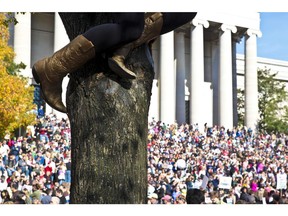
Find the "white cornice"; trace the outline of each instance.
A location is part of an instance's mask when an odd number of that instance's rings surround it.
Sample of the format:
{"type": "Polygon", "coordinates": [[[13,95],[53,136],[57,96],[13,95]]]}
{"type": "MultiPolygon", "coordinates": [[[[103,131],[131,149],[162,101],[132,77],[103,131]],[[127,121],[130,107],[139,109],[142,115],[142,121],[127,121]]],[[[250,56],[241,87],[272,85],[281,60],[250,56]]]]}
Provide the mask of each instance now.
{"type": "Polygon", "coordinates": [[[230,12],[213,12],[209,11],[205,12],[197,12],[196,19],[201,19],[206,20],[209,22],[223,23],[231,25],[235,25],[237,27],[245,28],[249,29],[249,28],[253,29],[260,30],[260,13],[254,12],[248,12],[243,13],[243,11],[235,12],[236,11],[230,12]]]}
{"type": "MultiPolygon", "coordinates": [[[[288,61],[286,61],[274,59],[269,58],[257,57],[257,63],[266,64],[272,65],[279,66],[287,67],[288,69],[288,61]]],[[[236,58],[242,60],[244,60],[245,56],[246,55],[240,54],[236,54],[236,58]]]]}

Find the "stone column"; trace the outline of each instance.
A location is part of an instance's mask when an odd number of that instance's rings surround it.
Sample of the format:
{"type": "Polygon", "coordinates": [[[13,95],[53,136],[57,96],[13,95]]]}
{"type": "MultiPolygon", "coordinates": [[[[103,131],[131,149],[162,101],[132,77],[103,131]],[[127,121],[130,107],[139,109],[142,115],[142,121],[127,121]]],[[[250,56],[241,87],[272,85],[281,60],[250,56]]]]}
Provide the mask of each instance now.
{"type": "Polygon", "coordinates": [[[201,92],[203,92],[204,74],[204,40],[203,27],[208,28],[209,26],[208,21],[196,19],[193,19],[191,25],[192,23],[191,32],[191,45],[190,49],[191,49],[190,53],[191,61],[191,70],[190,103],[190,124],[196,124],[197,122],[200,127],[204,126],[205,120],[205,113],[202,112],[202,107],[203,105],[200,101],[204,101],[201,92]]]}
{"type": "Polygon", "coordinates": [[[219,125],[219,61],[220,63],[219,56],[219,42],[218,40],[212,42],[212,52],[211,56],[212,60],[212,78],[213,96],[213,125],[219,125]]]}
{"type": "Polygon", "coordinates": [[[64,26],[60,17],[58,13],[55,13],[54,24],[54,52],[55,52],[62,48],[70,42],[69,38],[67,34],[64,26]]]}
{"type": "Polygon", "coordinates": [[[161,35],[160,40],[160,120],[167,124],[171,124],[175,122],[176,118],[176,81],[174,63],[174,31],[161,35]]]}
{"type": "Polygon", "coordinates": [[[227,129],[233,129],[233,104],[232,71],[232,32],[236,33],[237,30],[235,26],[228,25],[222,24],[220,28],[221,29],[219,43],[220,47],[220,51],[219,56],[220,54],[219,75],[219,122],[220,126],[224,126],[227,129]]]}
{"type": "Polygon", "coordinates": [[[22,70],[21,73],[24,77],[28,77],[32,78],[31,65],[31,14],[32,13],[28,12],[24,14],[19,13],[15,13],[15,18],[17,19],[18,23],[15,25],[14,30],[14,51],[16,55],[15,58],[15,63],[18,63],[23,62],[26,66],[25,70],[22,70]]]}
{"type": "MultiPolygon", "coordinates": [[[[58,13],[55,13],[54,22],[54,52],[58,51],[59,50],[69,43],[70,41],[63,24],[61,19],[58,13]]],[[[66,76],[63,80],[62,87],[63,91],[62,92],[62,100],[65,106],[66,104],[66,91],[69,80],[68,76],[66,76]]],[[[67,115],[57,111],[57,110],[52,109],[47,103],[46,105],[46,109],[47,113],[51,113],[49,112],[56,113],[57,117],[62,117],[66,118],[68,116],[67,115]]]]}
{"type": "Polygon", "coordinates": [[[234,37],[233,36],[232,43],[232,80],[233,98],[233,126],[237,126],[238,122],[237,102],[237,75],[236,52],[236,45],[238,41],[238,38],[234,37]]]}
{"type": "Polygon", "coordinates": [[[260,31],[251,29],[248,29],[245,36],[245,92],[245,114],[244,123],[249,129],[249,127],[254,130],[256,129],[257,123],[259,117],[258,108],[258,89],[257,66],[257,36],[261,37],[262,35],[260,31]]]}
{"type": "Polygon", "coordinates": [[[151,93],[152,93],[150,101],[150,106],[149,110],[148,119],[151,122],[153,117],[157,122],[160,118],[160,85],[159,87],[160,79],[159,71],[160,64],[159,60],[160,56],[160,38],[158,38],[152,45],[152,56],[154,63],[154,69],[155,75],[153,80],[151,93]]]}
{"type": "Polygon", "coordinates": [[[184,32],[179,32],[175,34],[175,53],[176,73],[176,119],[179,124],[186,122],[185,115],[185,36],[184,38],[185,34],[184,32]]]}

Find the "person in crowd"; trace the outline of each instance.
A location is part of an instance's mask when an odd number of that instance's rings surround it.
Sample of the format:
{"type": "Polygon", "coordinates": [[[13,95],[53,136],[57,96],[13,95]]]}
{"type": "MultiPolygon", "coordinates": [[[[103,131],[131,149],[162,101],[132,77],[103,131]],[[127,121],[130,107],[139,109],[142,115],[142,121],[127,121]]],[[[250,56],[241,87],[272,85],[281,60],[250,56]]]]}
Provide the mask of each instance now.
{"type": "Polygon", "coordinates": [[[174,204],[187,204],[186,201],[186,197],[184,195],[180,194],[181,195],[178,195],[174,204]]]}
{"type": "Polygon", "coordinates": [[[9,177],[12,176],[13,173],[15,172],[18,165],[14,154],[9,154],[9,156],[6,167],[7,172],[9,177]]]}
{"type": "Polygon", "coordinates": [[[66,167],[65,174],[65,182],[70,183],[71,183],[71,160],[70,156],[67,156],[71,154],[70,151],[66,156],[64,160],[65,164],[65,169],[66,167]]]}
{"type": "Polygon", "coordinates": [[[57,190],[56,188],[55,195],[60,199],[60,203],[58,204],[66,204],[67,202],[67,201],[64,195],[63,196],[63,192],[59,187],[57,190]]]}
{"type": "Polygon", "coordinates": [[[6,204],[8,202],[13,202],[8,191],[9,190],[4,190],[2,191],[1,192],[1,202],[2,204],[6,204]]]}
{"type": "Polygon", "coordinates": [[[60,200],[59,197],[55,196],[52,196],[50,204],[60,204],[60,200]]]}
{"type": "Polygon", "coordinates": [[[31,193],[30,192],[27,188],[23,188],[22,191],[25,195],[26,196],[21,198],[25,198],[25,204],[32,204],[32,200],[30,196],[31,193]]]}
{"type": "Polygon", "coordinates": [[[42,193],[41,186],[39,183],[35,183],[33,186],[33,191],[31,195],[32,196],[30,196],[34,203],[34,200],[37,200],[36,203],[41,202],[42,193]]]}
{"type": "Polygon", "coordinates": [[[43,104],[42,106],[41,104],[38,110],[38,114],[37,117],[39,118],[43,118],[45,115],[43,104]]]}
{"type": "Polygon", "coordinates": [[[58,172],[58,180],[61,186],[62,182],[65,182],[65,173],[67,168],[66,167],[66,163],[65,165],[64,161],[61,161],[59,165],[57,166],[58,172]]]}
{"type": "Polygon", "coordinates": [[[155,193],[151,193],[153,194],[148,195],[148,204],[159,204],[158,195],[155,193]]]}
{"type": "Polygon", "coordinates": [[[0,170],[1,174],[5,174],[6,170],[6,169],[1,156],[0,157],[0,170]]]}
{"type": "Polygon", "coordinates": [[[172,200],[172,197],[168,195],[165,195],[165,196],[161,198],[163,204],[171,204],[172,200]]]}
{"type": "Polygon", "coordinates": [[[6,140],[1,141],[0,139],[0,154],[1,158],[0,161],[2,161],[4,165],[5,164],[6,164],[8,159],[8,155],[10,151],[10,148],[7,143],[6,140]]]}
{"type": "Polygon", "coordinates": [[[50,204],[52,199],[52,191],[53,193],[52,189],[48,189],[44,192],[46,193],[42,196],[41,201],[42,204],[50,204]]]}

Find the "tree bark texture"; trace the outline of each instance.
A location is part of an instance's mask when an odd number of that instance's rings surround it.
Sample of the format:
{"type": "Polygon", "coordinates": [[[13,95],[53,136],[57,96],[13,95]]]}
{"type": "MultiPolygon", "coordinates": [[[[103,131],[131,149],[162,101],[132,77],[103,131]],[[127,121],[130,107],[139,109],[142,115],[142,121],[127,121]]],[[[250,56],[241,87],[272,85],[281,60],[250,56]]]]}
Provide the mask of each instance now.
{"type": "MultiPolygon", "coordinates": [[[[67,106],[71,127],[72,142],[71,146],[72,164],[72,176],[70,200],[72,204],[139,204],[146,203],[147,189],[147,156],[146,152],[148,116],[154,72],[148,47],[144,45],[131,52],[127,59],[127,66],[138,75],[135,80],[128,80],[119,78],[108,68],[107,59],[109,52],[100,54],[77,71],[69,75],[70,79],[67,89],[67,106]]],[[[117,20],[117,14],[109,13],[60,13],[61,17],[70,40],[83,33],[93,26],[117,20]]]]}

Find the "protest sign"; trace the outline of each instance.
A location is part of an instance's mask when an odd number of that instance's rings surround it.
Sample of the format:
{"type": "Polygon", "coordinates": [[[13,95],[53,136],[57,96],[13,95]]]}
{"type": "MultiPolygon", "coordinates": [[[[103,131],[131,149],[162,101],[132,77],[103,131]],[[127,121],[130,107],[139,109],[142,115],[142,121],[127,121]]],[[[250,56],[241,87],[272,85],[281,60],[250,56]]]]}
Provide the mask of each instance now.
{"type": "Polygon", "coordinates": [[[221,178],[220,176],[219,188],[225,189],[229,189],[231,188],[232,178],[233,177],[228,177],[222,176],[221,178]]]}
{"type": "Polygon", "coordinates": [[[277,174],[277,189],[286,189],[287,187],[287,175],[285,173],[281,174],[279,174],[281,173],[277,174]]]}

